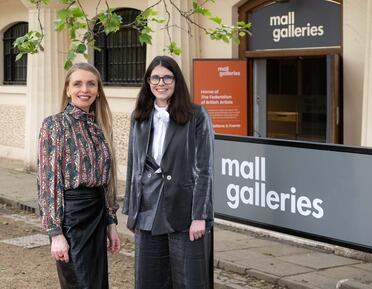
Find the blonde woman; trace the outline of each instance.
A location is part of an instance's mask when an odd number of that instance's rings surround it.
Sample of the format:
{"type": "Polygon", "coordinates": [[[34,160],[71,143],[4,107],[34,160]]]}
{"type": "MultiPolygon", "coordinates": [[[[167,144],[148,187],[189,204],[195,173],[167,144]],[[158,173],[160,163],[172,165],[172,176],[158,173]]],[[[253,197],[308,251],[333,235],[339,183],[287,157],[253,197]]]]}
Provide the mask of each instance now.
{"type": "Polygon", "coordinates": [[[77,63],[69,70],[66,77],[63,93],[61,112],[48,117],[43,121],[39,138],[38,173],[38,198],[42,221],[42,226],[47,232],[51,240],[51,255],[56,261],[59,280],[62,289],[73,288],[85,289],[98,288],[103,289],[108,288],[107,257],[106,247],[112,253],[117,253],[120,249],[120,242],[116,227],[117,223],[116,214],[118,207],[116,201],[116,187],[115,158],[113,150],[112,123],[111,114],[103,89],[100,74],[93,66],[87,63],[77,63]]]}

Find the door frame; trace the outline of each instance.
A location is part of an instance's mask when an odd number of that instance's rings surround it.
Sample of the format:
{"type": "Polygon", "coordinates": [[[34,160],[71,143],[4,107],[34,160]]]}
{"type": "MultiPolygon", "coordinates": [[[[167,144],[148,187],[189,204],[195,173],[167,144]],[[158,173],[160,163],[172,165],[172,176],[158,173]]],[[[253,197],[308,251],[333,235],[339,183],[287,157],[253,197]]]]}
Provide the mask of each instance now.
{"type": "MultiPolygon", "coordinates": [[[[343,143],[343,135],[342,131],[343,127],[342,106],[342,75],[341,71],[342,67],[342,48],[334,48],[336,47],[293,49],[286,49],[255,51],[249,51],[249,48],[247,38],[249,35],[242,37],[239,47],[239,59],[247,59],[248,73],[248,77],[247,81],[248,85],[248,98],[247,103],[248,107],[247,111],[248,115],[248,135],[254,135],[254,110],[253,106],[254,96],[254,92],[253,88],[254,82],[254,73],[253,60],[263,58],[263,59],[274,58],[287,58],[303,56],[326,56],[327,58],[330,56],[335,56],[332,61],[334,69],[329,72],[332,80],[328,85],[333,89],[331,104],[330,102],[331,109],[327,113],[327,136],[330,128],[330,135],[326,138],[332,143],[343,143]],[[329,124],[328,121],[333,121],[333,124],[329,124]]],[[[249,12],[261,6],[266,5],[276,1],[270,0],[253,0],[247,2],[238,8],[239,21],[247,21],[249,12]]],[[[334,0],[342,5],[343,0],[334,0]]],[[[342,14],[340,19],[343,19],[342,14]]]]}

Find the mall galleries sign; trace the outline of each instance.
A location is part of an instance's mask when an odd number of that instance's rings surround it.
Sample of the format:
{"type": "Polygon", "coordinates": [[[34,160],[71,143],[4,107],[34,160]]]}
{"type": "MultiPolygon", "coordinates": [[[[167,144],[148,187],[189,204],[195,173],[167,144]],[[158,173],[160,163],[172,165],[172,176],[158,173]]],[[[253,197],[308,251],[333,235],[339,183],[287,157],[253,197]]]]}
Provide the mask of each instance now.
{"type": "Polygon", "coordinates": [[[341,3],[335,1],[315,0],[298,0],[294,1],[286,1],[280,2],[273,1],[269,4],[260,6],[249,13],[247,20],[253,24],[251,30],[252,34],[248,39],[249,50],[253,51],[258,50],[296,48],[341,47],[341,28],[342,24],[341,17],[342,7],[341,3]]]}
{"type": "Polygon", "coordinates": [[[207,109],[212,121],[215,132],[220,134],[247,135],[247,63],[245,60],[223,59],[195,59],[193,63],[193,80],[194,102],[202,105],[207,109]]]}
{"type": "Polygon", "coordinates": [[[372,232],[371,228],[372,212],[371,208],[372,200],[372,180],[371,176],[372,158],[372,149],[337,145],[233,136],[217,135],[215,139],[214,154],[214,206],[216,217],[223,218],[283,232],[364,250],[372,252],[372,232]]]}

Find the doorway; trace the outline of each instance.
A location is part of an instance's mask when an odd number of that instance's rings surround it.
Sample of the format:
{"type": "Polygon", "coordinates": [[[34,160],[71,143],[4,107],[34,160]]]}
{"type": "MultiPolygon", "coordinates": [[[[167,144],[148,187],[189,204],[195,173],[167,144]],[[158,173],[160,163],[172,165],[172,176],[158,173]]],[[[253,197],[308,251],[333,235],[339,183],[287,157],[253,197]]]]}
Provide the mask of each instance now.
{"type": "Polygon", "coordinates": [[[294,140],[322,142],[338,142],[337,128],[339,123],[338,94],[338,56],[302,56],[283,58],[253,59],[254,109],[254,135],[263,137],[294,140]]]}

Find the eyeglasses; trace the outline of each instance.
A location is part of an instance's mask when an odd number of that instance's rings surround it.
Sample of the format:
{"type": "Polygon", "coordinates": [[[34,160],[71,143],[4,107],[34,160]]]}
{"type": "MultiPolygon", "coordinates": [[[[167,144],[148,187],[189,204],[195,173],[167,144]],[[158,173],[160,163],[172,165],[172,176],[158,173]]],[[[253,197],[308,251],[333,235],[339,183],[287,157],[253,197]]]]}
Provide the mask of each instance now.
{"type": "Polygon", "coordinates": [[[153,75],[148,78],[149,83],[153,85],[158,85],[160,82],[160,80],[163,80],[163,83],[167,85],[169,85],[173,83],[175,79],[176,78],[172,75],[165,75],[162,77],[161,77],[158,75],[153,75]]]}

